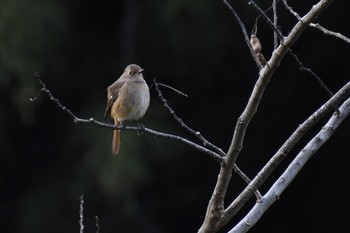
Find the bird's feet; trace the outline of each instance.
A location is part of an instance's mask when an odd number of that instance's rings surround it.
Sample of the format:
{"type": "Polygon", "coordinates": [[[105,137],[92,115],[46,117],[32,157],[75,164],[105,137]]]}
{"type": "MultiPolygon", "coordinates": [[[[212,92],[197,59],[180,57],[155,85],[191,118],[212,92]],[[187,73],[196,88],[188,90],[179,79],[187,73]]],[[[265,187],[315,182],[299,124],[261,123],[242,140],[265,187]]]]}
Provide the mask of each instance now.
{"type": "Polygon", "coordinates": [[[138,124],[139,130],[137,130],[137,135],[139,136],[143,135],[144,130],[145,132],[145,127],[141,124],[136,121],[134,121],[138,124]]]}

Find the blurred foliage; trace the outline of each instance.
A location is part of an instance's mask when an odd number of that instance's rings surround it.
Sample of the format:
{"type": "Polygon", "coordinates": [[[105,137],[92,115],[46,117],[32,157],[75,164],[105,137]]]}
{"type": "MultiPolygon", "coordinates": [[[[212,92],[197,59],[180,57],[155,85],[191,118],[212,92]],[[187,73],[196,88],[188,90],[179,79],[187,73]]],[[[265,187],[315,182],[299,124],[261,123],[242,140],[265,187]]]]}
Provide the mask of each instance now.
{"type": "MultiPolygon", "coordinates": [[[[84,216],[87,232],[94,232],[95,215],[99,217],[101,232],[195,232],[202,222],[210,195],[215,183],[219,166],[206,156],[180,143],[146,135],[139,136],[134,132],[122,132],[121,153],[114,158],[110,152],[112,131],[90,125],[74,124],[71,118],[59,109],[42,93],[34,103],[28,100],[37,94],[40,88],[33,75],[37,71],[54,96],[79,117],[102,120],[106,99],[106,88],[117,78],[128,63],[138,63],[145,69],[145,78],[150,86],[154,78],[189,94],[189,99],[165,89],[163,94],[179,116],[190,126],[199,131],[211,141],[225,150],[229,145],[236,120],[246,104],[258,72],[245,44],[239,26],[222,1],[198,0],[159,1],[155,0],[143,1],[131,0],[117,1],[1,0],[0,6],[0,223],[4,232],[79,232],[79,197],[83,194],[85,198],[84,216]]],[[[323,210],[314,207],[330,196],[334,197],[335,206],[350,206],[346,198],[350,193],[350,185],[340,185],[339,177],[347,177],[344,152],[350,149],[347,142],[349,125],[348,120],[305,170],[281,199],[252,231],[262,232],[267,229],[271,232],[320,231],[334,223],[342,230],[342,211],[329,205],[323,210]],[[329,218],[321,223],[313,222],[313,214],[318,222],[332,211],[338,211],[337,220],[329,218]]],[[[252,178],[256,173],[300,123],[328,98],[309,75],[299,71],[293,59],[287,56],[272,79],[256,116],[248,129],[243,150],[238,162],[242,169],[252,178]]],[[[334,92],[348,80],[349,45],[311,29],[305,32],[293,48],[305,65],[313,69],[334,92]]],[[[141,123],[150,128],[183,136],[195,140],[169,115],[153,90],[150,108],[141,123]]],[[[349,4],[340,1],[334,3],[319,19],[324,26],[350,35],[347,23],[349,4]]],[[[258,13],[246,1],[231,1],[250,32],[258,13]]],[[[260,20],[258,35],[263,44],[263,53],[268,59],[272,50],[272,31],[260,20]]],[[[280,13],[279,18],[283,32],[287,33],[296,21],[280,4],[278,8],[280,13]]],[[[302,15],[316,2],[287,1],[302,15]]],[[[228,202],[245,186],[234,174],[228,202]]],[[[270,3],[265,1],[255,1],[267,10],[270,3]]]]}
{"type": "Polygon", "coordinates": [[[28,74],[34,74],[38,68],[43,68],[48,66],[48,58],[59,55],[55,49],[59,44],[60,39],[64,34],[64,19],[62,10],[58,2],[49,2],[41,0],[31,1],[3,0],[0,4],[0,42],[1,46],[0,55],[0,90],[8,92],[10,100],[17,110],[21,115],[21,119],[24,124],[30,124],[33,120],[33,109],[31,105],[27,100],[29,95],[35,91],[35,80],[28,78],[28,74]]]}

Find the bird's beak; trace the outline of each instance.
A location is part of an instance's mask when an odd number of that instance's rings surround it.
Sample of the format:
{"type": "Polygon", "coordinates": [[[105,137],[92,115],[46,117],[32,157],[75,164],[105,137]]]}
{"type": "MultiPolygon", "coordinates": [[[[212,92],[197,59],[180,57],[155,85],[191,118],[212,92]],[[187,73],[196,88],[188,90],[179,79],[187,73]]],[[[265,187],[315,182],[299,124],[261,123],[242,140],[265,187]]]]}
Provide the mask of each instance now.
{"type": "Polygon", "coordinates": [[[143,72],[145,70],[141,68],[141,70],[137,73],[139,74],[143,72]]]}

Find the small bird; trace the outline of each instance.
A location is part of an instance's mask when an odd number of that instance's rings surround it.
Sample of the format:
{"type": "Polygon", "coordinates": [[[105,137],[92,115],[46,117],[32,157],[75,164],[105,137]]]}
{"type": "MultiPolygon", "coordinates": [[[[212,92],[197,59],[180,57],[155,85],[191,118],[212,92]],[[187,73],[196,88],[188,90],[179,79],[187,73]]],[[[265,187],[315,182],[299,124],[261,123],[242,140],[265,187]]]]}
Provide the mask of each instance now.
{"type": "Polygon", "coordinates": [[[254,34],[251,35],[250,43],[252,46],[253,50],[255,53],[255,54],[262,66],[265,66],[267,62],[263,54],[261,53],[262,47],[261,43],[258,37],[254,34]]]}
{"type": "Polygon", "coordinates": [[[262,47],[262,46],[259,39],[257,38],[259,37],[255,37],[257,36],[253,34],[252,36],[251,34],[250,44],[252,45],[253,49],[256,54],[261,53],[262,47]]]}
{"type": "MultiPolygon", "coordinates": [[[[115,126],[121,126],[123,121],[128,120],[137,120],[143,117],[147,110],[149,106],[150,100],[150,95],[149,88],[143,77],[142,73],[143,69],[139,66],[135,64],[129,64],[125,69],[122,75],[111,85],[107,89],[107,104],[104,117],[105,121],[113,121],[115,126]]],[[[120,147],[120,130],[114,130],[113,134],[112,147],[112,154],[116,155],[119,151],[120,147]]]]}

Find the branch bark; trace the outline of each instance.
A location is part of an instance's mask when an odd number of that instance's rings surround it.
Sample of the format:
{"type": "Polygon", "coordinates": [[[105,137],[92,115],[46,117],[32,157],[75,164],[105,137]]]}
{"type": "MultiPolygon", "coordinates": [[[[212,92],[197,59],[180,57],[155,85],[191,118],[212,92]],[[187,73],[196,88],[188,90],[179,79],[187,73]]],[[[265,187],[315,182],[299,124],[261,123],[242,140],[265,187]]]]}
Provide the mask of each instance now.
{"type": "Polygon", "coordinates": [[[295,25],[287,37],[284,38],[278,48],[273,53],[266,66],[260,70],[259,77],[252,92],[247,105],[245,109],[239,118],[236,124],[234,134],[226,157],[221,167],[217,182],[207,208],[205,218],[202,225],[199,230],[200,233],[204,233],[215,232],[228,222],[238,211],[251,196],[246,194],[253,194],[257,187],[250,185],[255,181],[255,185],[260,186],[264,180],[257,176],[252,182],[230,206],[226,211],[224,208],[224,200],[231,178],[232,170],[242,148],[246,130],[251,120],[254,116],[256,112],[265,89],[271,77],[285,55],[297,40],[301,34],[308,26],[312,22],[334,1],[332,0],[321,0],[299,21],[295,25]]]}
{"type": "Polygon", "coordinates": [[[252,181],[241,193],[229,206],[225,211],[222,218],[223,223],[221,224],[226,224],[241,208],[249,199],[252,195],[254,191],[261,186],[261,185],[290,152],[296,145],[305,134],[314,126],[339,104],[343,99],[350,95],[350,81],[342,88],[329,100],[322,106],[297,128],[291,136],[287,140],[272,158],[268,162],[261,170],[252,181]]]}
{"type": "Polygon", "coordinates": [[[280,196],[293,180],[302,168],[308,161],[318,150],[324,143],[328,141],[335,131],[343,121],[350,113],[350,97],[341,105],[338,112],[335,112],[326,124],[320,131],[298,154],[285,171],[272,186],[266,194],[262,197],[261,201],[256,203],[255,205],[250,211],[229,233],[237,233],[246,232],[257,223],[257,222],[272,204],[278,200],[280,196]]]}

